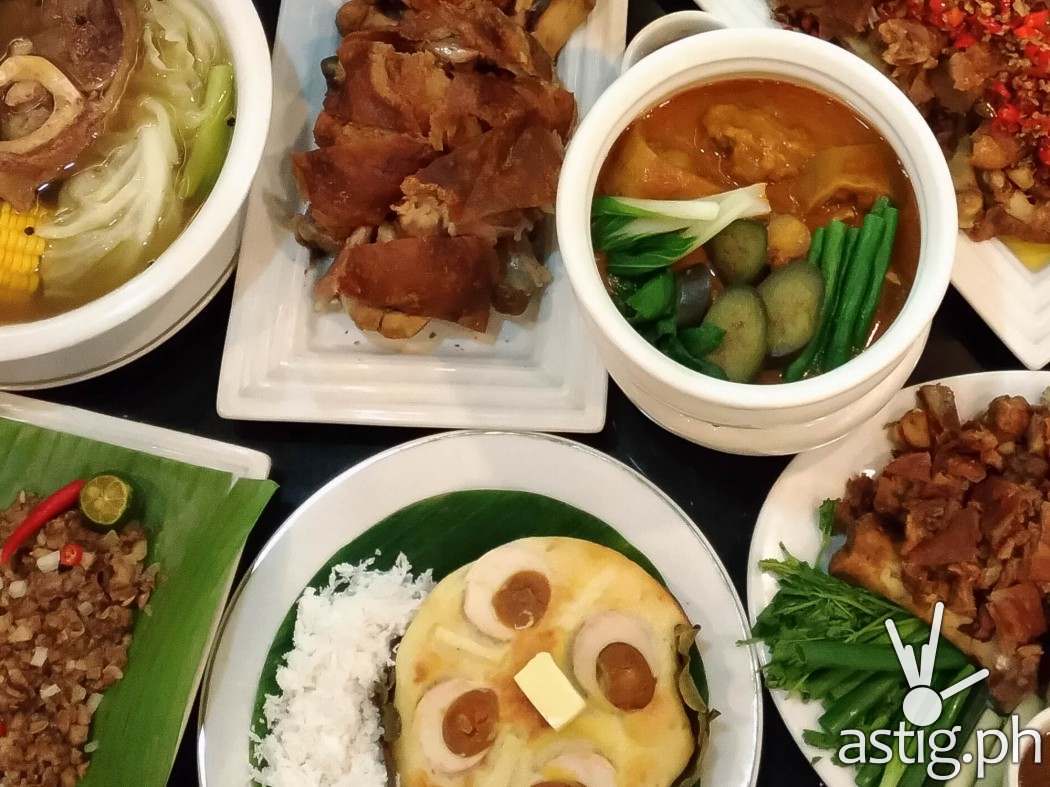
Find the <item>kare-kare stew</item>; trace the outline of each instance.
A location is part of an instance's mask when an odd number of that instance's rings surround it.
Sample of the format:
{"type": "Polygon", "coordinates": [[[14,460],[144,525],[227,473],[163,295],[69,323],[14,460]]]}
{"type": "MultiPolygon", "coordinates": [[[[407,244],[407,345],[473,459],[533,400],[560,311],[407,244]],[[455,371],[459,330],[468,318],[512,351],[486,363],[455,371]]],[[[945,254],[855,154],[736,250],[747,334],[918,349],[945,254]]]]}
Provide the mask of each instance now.
{"type": "Polygon", "coordinates": [[[612,299],[628,321],[663,353],[697,372],[742,383],[795,382],[839,367],[876,341],[900,311],[908,295],[918,262],[920,230],[914,194],[903,166],[887,141],[848,106],[815,90],[768,79],[732,79],[686,90],[646,113],[624,130],[603,167],[592,209],[592,235],[597,261],[612,299]]]}

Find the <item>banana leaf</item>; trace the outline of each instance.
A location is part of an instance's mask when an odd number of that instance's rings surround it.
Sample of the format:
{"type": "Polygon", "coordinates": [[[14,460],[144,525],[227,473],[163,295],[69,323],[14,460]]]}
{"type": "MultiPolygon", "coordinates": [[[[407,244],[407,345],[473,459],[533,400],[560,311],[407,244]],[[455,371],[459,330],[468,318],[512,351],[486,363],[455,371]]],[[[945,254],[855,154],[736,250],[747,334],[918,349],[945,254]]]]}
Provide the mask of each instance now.
{"type": "MultiPolygon", "coordinates": [[[[524,537],[566,536],[588,540],[616,550],[635,562],[661,583],[667,585],[651,561],[608,524],[572,506],[541,495],[520,491],[472,490],[446,494],[422,500],[387,517],[334,554],[309,582],[308,587],[324,588],[332,568],[341,563],[357,564],[375,557],[374,569],[387,570],[403,552],[417,573],[431,568],[435,582],[500,545],[524,537]]],[[[267,732],[262,709],[267,695],[280,694],[275,676],[285,654],[292,649],[296,609],[293,604],[276,633],[263,667],[253,712],[252,735],[262,738],[267,732]]],[[[694,643],[683,661],[692,680],[687,699],[702,700],[702,711],[690,705],[699,745],[696,760],[700,760],[710,718],[707,681],[700,656],[694,643]]],[[[698,784],[696,761],[690,765],[678,787],[698,784]]]]}
{"type": "Polygon", "coordinates": [[[273,482],[238,479],[225,473],[0,418],[0,507],[7,507],[21,490],[44,496],[72,480],[110,471],[129,479],[136,490],[137,516],[149,534],[149,562],[160,562],[159,582],[149,604],[150,614],[137,613],[125,677],[106,691],[95,715],[89,739],[99,744],[80,787],[114,787],[118,785],[164,787],[177,750],[182,726],[192,703],[209,636],[223,605],[227,576],[235,567],[246,538],[277,486],[273,482]]]}

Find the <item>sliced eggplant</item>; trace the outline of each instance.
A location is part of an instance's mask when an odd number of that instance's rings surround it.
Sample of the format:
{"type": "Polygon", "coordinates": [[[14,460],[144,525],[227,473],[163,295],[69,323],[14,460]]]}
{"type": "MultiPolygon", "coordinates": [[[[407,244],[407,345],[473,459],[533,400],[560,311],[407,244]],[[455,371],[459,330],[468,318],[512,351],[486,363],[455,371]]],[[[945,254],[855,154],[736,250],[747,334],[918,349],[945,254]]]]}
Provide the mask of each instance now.
{"type": "Polygon", "coordinates": [[[721,344],[705,358],[722,369],[729,380],[742,383],[751,382],[760,369],[766,355],[767,341],[767,319],[762,300],[754,288],[746,286],[735,286],[727,289],[712,305],[704,322],[722,329],[725,333],[721,344]]]}
{"type": "Polygon", "coordinates": [[[676,306],[676,319],[678,327],[687,328],[697,326],[701,324],[710,306],[712,295],[712,273],[706,265],[696,265],[676,274],[677,293],[676,306]]]}
{"type": "Polygon", "coordinates": [[[748,219],[741,219],[731,223],[709,241],[706,247],[715,270],[726,285],[751,283],[760,276],[767,266],[767,254],[768,238],[766,226],[760,222],[748,219]]]}
{"type": "Polygon", "coordinates": [[[805,260],[798,260],[774,271],[757,288],[765,308],[768,320],[767,338],[769,354],[775,357],[786,356],[803,348],[811,339],[817,330],[824,293],[824,278],[816,266],[805,260]]]}

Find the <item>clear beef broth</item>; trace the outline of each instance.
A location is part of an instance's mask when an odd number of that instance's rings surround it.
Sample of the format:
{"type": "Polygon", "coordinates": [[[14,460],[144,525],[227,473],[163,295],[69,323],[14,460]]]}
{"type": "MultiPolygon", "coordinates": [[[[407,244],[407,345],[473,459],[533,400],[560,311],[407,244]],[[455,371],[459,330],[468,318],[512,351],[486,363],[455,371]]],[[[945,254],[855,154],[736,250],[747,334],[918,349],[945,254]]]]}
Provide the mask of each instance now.
{"type": "MultiPolygon", "coordinates": [[[[46,250],[41,267],[44,282],[33,296],[25,298],[0,298],[0,325],[30,322],[55,316],[75,309],[113,291],[150,266],[175,240],[192,219],[207,197],[207,192],[186,199],[175,192],[194,138],[187,138],[176,128],[178,163],[172,175],[172,185],[160,218],[148,240],[140,244],[121,243],[92,264],[90,274],[79,278],[74,285],[50,286],[47,274],[48,258],[46,250]]],[[[75,174],[106,163],[121,144],[135,138],[148,116],[142,108],[150,101],[164,105],[175,124],[180,112],[149,75],[143,35],[139,35],[131,72],[119,101],[104,117],[98,137],[55,178],[37,189],[37,204],[51,212],[59,208],[68,178],[75,174]]],[[[0,61],[11,52],[12,41],[23,38],[45,43],[43,48],[32,52],[46,57],[54,47],[56,29],[53,19],[64,0],[0,0],[0,61]]],[[[146,21],[150,0],[130,0],[141,20],[146,21]]],[[[213,64],[230,63],[222,41],[213,64]]],[[[61,54],[53,62],[62,69],[61,54]]]]}
{"type": "MultiPolygon", "coordinates": [[[[883,289],[868,344],[879,338],[903,307],[915,276],[920,246],[920,225],[914,191],[894,150],[879,133],[843,103],[810,88],[767,79],[734,79],[697,87],[678,94],[640,117],[621,135],[602,170],[597,189],[598,194],[656,199],[690,199],[768,181],[767,195],[774,213],[794,215],[812,230],[836,217],[856,226],[869,206],[850,194],[840,194],[808,211],[799,205],[799,176],[765,178],[743,177],[731,164],[731,152],[710,134],[705,118],[711,107],[728,106],[743,116],[760,113],[793,130],[798,130],[808,141],[808,152],[798,151],[798,161],[790,163],[801,167],[809,154],[843,146],[868,146],[879,158],[887,179],[889,196],[900,211],[900,222],[894,246],[893,261],[883,289]],[[640,135],[657,160],[642,161],[636,135],[640,135]]],[[[792,360],[791,356],[778,359],[768,358],[755,382],[779,382],[779,371],[792,360]]]]}

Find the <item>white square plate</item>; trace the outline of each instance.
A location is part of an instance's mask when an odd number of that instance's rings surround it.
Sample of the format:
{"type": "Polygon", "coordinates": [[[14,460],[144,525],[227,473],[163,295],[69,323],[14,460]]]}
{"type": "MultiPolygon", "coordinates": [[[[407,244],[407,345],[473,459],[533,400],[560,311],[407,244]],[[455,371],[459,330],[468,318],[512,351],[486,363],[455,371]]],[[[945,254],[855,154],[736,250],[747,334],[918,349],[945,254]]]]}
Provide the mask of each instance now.
{"type": "MultiPolygon", "coordinates": [[[[999,241],[975,242],[961,233],[951,282],[996,334],[1025,366],[1035,371],[1050,363],[1050,267],[1037,273],[1028,269],[999,241]]],[[[696,0],[697,4],[728,25],[733,27],[772,26],[767,0],[696,0]]]]}
{"type": "MultiPolygon", "coordinates": [[[[289,151],[308,149],[312,143],[312,127],[326,88],[318,63],[337,49],[338,36],[333,23],[339,0],[316,0],[283,5],[274,46],[274,114],[267,148],[250,197],[217,398],[220,416],[239,419],[586,432],[600,431],[605,421],[607,375],[586,332],[560,257],[554,252],[547,261],[554,279],[531,320],[495,319],[484,337],[435,321],[409,342],[392,342],[359,330],[344,312],[315,312],[311,291],[316,276],[310,269],[308,251],[296,243],[289,224],[300,206],[288,160],[289,151]]],[[[625,42],[627,0],[599,0],[585,27],[577,31],[559,58],[558,71],[567,88],[575,93],[582,115],[617,74],[625,42]]]]}

